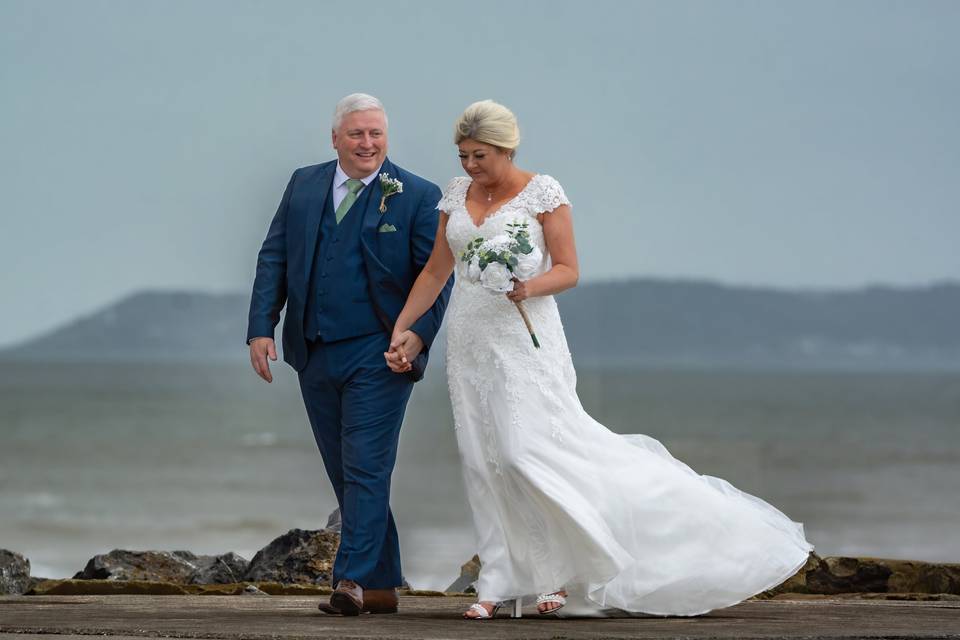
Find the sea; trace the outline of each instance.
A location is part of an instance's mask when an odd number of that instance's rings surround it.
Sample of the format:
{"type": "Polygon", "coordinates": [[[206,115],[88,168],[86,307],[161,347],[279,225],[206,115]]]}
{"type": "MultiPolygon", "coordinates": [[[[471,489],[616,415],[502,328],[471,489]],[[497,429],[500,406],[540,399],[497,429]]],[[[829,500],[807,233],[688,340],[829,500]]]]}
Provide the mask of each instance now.
{"type": "MultiPolygon", "coordinates": [[[[43,363],[4,362],[0,370],[0,546],[27,556],[37,577],[68,577],[81,570],[92,556],[114,549],[188,550],[200,554],[237,553],[247,558],[290,528],[323,528],[336,504],[302,406],[295,374],[283,363],[274,364],[275,382],[266,385],[245,364],[43,363]]],[[[614,432],[650,434],[698,472],[721,477],[774,505],[803,525],[820,555],[849,555],[960,562],[960,375],[956,373],[884,373],[595,368],[578,369],[578,392],[586,411],[614,432]]],[[[445,589],[476,550],[441,363],[435,363],[413,394],[402,431],[391,501],[400,532],[405,577],[414,588],[445,589]]]]}

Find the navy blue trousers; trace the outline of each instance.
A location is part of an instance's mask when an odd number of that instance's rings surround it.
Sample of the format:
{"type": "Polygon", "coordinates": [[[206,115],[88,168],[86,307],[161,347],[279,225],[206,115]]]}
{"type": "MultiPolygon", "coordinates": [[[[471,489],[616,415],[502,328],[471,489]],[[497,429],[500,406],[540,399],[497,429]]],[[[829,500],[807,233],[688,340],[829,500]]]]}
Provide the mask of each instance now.
{"type": "Polygon", "coordinates": [[[383,354],[389,348],[389,336],[383,332],[328,343],[317,341],[309,344],[307,365],[299,375],[301,390],[310,423],[328,475],[336,494],[342,517],[341,540],[333,571],[334,585],[342,579],[353,580],[366,589],[384,589],[402,585],[402,574],[398,534],[389,504],[391,476],[395,464],[400,428],[413,384],[407,376],[393,373],[386,365],[383,354]]]}

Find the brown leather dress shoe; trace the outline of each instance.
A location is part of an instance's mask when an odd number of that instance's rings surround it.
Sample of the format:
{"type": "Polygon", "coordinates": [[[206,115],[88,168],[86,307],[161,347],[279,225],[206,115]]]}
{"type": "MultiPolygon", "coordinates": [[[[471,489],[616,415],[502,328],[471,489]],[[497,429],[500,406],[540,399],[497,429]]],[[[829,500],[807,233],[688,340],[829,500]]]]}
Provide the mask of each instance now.
{"type": "MultiPolygon", "coordinates": [[[[380,614],[390,614],[398,612],[398,604],[399,600],[395,589],[369,589],[363,591],[363,605],[361,610],[363,613],[380,614]]],[[[333,615],[344,615],[342,611],[330,603],[322,602],[317,607],[325,613],[333,615]]]]}
{"type": "Polygon", "coordinates": [[[338,610],[341,615],[348,616],[358,616],[363,609],[364,604],[363,589],[358,584],[351,580],[344,579],[339,581],[335,590],[330,599],[329,605],[338,610]]]}

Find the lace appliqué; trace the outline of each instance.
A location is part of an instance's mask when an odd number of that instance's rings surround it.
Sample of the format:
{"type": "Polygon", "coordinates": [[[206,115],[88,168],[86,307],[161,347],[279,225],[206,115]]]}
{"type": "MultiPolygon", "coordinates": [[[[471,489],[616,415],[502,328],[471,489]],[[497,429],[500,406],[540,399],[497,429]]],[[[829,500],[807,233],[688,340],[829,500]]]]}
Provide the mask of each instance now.
{"type": "Polygon", "coordinates": [[[516,206],[524,208],[530,216],[536,216],[541,213],[551,212],[560,206],[570,204],[560,184],[553,177],[543,174],[538,174],[532,178],[529,184],[515,198],[516,206]]]}
{"type": "MultiPolygon", "coordinates": [[[[516,306],[502,294],[489,291],[466,277],[464,264],[458,260],[455,269],[455,284],[447,314],[447,365],[456,429],[478,430],[484,461],[495,474],[502,475],[502,446],[507,446],[502,434],[520,434],[521,440],[549,437],[562,442],[564,407],[559,396],[575,390],[575,375],[555,300],[552,296],[532,298],[523,302],[541,342],[541,349],[534,348],[516,306]],[[491,402],[500,403],[507,412],[494,412],[491,402]],[[530,406],[541,407],[533,413],[530,406]],[[496,421],[509,420],[507,425],[496,421]]],[[[477,225],[471,219],[465,205],[466,193],[472,181],[469,177],[454,178],[449,182],[437,207],[448,214],[447,239],[455,256],[459,256],[469,242],[479,236],[489,238],[505,232],[508,224],[524,220],[529,222],[530,242],[541,249],[544,257],[534,276],[549,270],[550,266],[541,225],[535,216],[569,202],[560,184],[550,176],[538,174],[513,198],[477,225]]]]}
{"type": "Polygon", "coordinates": [[[450,213],[464,202],[466,193],[472,180],[469,177],[453,177],[443,191],[442,196],[436,207],[439,210],[450,213]]]}

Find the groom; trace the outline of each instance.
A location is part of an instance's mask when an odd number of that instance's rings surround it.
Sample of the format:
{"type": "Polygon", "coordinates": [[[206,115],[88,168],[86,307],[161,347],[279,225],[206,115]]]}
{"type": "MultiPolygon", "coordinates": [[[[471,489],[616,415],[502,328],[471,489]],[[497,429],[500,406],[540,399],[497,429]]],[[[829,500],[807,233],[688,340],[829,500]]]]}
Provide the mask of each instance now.
{"type": "Polygon", "coordinates": [[[393,325],[416,278],[431,253],[438,224],[439,187],[393,164],[387,158],[387,117],[380,101],[366,94],[349,94],[336,105],[331,136],[338,160],[297,169],[291,177],[259,253],[250,307],[247,338],[252,366],[265,381],[272,382],[269,360],[277,360],[273,335],[282,307],[287,306],[282,335],[283,359],[297,371],[307,414],[342,514],[341,539],[333,570],[334,593],[322,610],[352,616],[364,611],[395,612],[397,607],[396,587],[403,584],[398,537],[389,501],[391,475],[396,457],[399,431],[413,383],[423,377],[429,348],[441,323],[452,282],[448,283],[432,309],[411,328],[418,338],[405,349],[413,370],[405,374],[393,373],[385,363],[393,325]]]}

